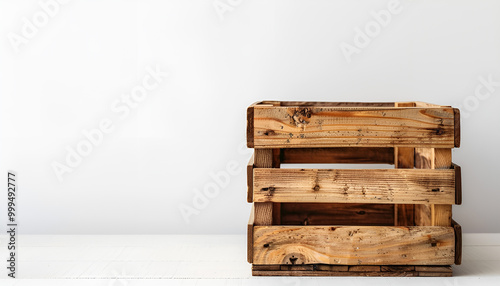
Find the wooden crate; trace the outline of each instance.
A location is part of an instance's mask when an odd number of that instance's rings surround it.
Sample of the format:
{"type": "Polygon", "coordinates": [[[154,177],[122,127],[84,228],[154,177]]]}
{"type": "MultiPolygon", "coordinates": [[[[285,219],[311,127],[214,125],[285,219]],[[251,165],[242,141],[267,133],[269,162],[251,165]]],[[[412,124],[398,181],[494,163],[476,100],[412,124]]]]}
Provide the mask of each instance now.
{"type": "Polygon", "coordinates": [[[461,168],[451,162],[451,149],[460,145],[460,122],[458,109],[419,102],[387,103],[282,102],[265,101],[252,104],[247,111],[247,146],[256,149],[247,167],[248,181],[248,202],[253,203],[248,229],[248,262],[253,264],[252,275],[345,276],[452,276],[451,265],[461,263],[461,228],[452,218],[452,204],[461,204],[461,168]],[[334,163],[393,164],[395,169],[280,169],[281,164],[334,163]]]}

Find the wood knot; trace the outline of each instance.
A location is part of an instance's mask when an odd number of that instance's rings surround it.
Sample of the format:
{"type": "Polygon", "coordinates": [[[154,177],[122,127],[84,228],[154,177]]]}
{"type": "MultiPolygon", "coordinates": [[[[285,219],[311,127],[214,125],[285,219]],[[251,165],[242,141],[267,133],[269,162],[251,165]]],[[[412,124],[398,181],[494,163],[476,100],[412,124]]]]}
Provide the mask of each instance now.
{"type": "Polygon", "coordinates": [[[434,192],[440,192],[440,188],[435,188],[430,191],[434,192]]]}
{"type": "Polygon", "coordinates": [[[436,128],[438,129],[435,129],[435,134],[437,135],[441,135],[445,133],[444,129],[440,128],[436,128]]]}
{"type": "Polygon", "coordinates": [[[284,257],[281,264],[290,264],[292,265],[303,264],[307,261],[306,260],[304,255],[300,253],[294,252],[295,253],[290,253],[284,257]]]}
{"type": "Polygon", "coordinates": [[[276,134],[274,130],[266,130],[263,134],[267,136],[275,135],[276,134]]]}
{"type": "Polygon", "coordinates": [[[266,192],[268,192],[265,195],[265,196],[272,197],[274,193],[275,189],[274,187],[270,187],[266,188],[261,188],[261,190],[259,191],[266,192]]]}
{"type": "Polygon", "coordinates": [[[355,212],[360,215],[364,215],[367,213],[364,211],[357,211],[359,212],[355,212]]]}
{"type": "Polygon", "coordinates": [[[314,191],[316,192],[320,190],[320,186],[316,184],[313,188],[314,191]]]}
{"type": "Polygon", "coordinates": [[[308,124],[312,115],[312,110],[309,108],[297,108],[290,111],[289,110],[290,121],[297,126],[305,124],[308,124]]]}
{"type": "Polygon", "coordinates": [[[435,239],[431,239],[431,245],[432,247],[436,247],[437,245],[437,240],[435,239]]]}

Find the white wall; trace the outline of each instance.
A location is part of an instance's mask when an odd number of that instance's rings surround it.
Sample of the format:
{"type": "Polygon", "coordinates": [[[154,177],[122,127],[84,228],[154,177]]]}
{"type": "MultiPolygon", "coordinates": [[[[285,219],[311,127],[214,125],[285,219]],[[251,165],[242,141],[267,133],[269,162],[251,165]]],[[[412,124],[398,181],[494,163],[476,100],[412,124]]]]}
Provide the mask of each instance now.
{"type": "MultiPolygon", "coordinates": [[[[246,200],[245,166],[250,154],[241,144],[245,141],[245,112],[248,105],[261,99],[340,101],[424,101],[462,108],[462,148],[453,151],[454,161],[463,167],[464,205],[454,207],[454,218],[462,224],[465,232],[500,232],[498,172],[500,129],[500,44],[500,1],[413,0],[397,2],[389,23],[378,31],[375,23],[373,39],[348,60],[341,51],[341,45],[354,45],[355,29],[373,25],[374,16],[369,12],[387,10],[389,0],[299,0],[114,1],[76,1],[48,8],[53,16],[46,16],[37,1],[0,1],[0,169],[5,181],[8,168],[18,172],[20,232],[32,234],[99,234],[244,233],[250,207],[246,200]],[[52,166],[55,162],[66,164],[67,148],[75,148],[84,141],[83,131],[97,128],[102,120],[113,126],[98,145],[59,181],[52,166]],[[220,192],[186,224],[179,206],[192,206],[196,191],[217,187],[220,192]],[[140,91],[144,77],[152,87],[127,115],[120,95],[140,91]],[[148,67],[170,73],[157,85],[148,78],[148,67]],[[228,166],[231,172],[228,184],[216,184],[210,173],[227,172],[228,166]],[[36,32],[25,28],[24,16],[31,22],[37,17],[36,32]],[[219,17],[213,3],[229,9],[219,17]],[[494,83],[489,90],[481,85],[489,76],[494,83]]],[[[5,190],[0,197],[0,230],[5,229],[5,190]]]]}

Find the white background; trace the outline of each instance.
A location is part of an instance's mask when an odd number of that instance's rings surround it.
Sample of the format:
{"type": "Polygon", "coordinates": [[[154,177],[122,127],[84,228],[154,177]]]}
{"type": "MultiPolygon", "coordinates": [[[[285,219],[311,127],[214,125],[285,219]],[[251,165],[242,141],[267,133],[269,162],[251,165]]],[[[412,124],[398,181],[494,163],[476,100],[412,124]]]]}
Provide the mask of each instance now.
{"type": "MultiPolygon", "coordinates": [[[[463,167],[463,206],[454,206],[454,217],[466,232],[500,232],[498,172],[500,129],[500,87],[493,87],[488,97],[476,94],[482,78],[500,82],[500,1],[401,0],[401,11],[363,48],[348,61],[340,49],[342,43],[353,45],[357,27],[362,30],[375,19],[369,12],[387,10],[387,0],[325,0],[279,1],[261,0],[229,1],[230,9],[221,15],[214,7],[214,1],[74,1],[60,7],[17,52],[11,41],[12,33],[23,35],[24,17],[31,21],[42,9],[38,1],[0,1],[0,171],[5,183],[7,170],[17,170],[20,233],[25,234],[176,234],[245,233],[250,206],[246,201],[246,164],[251,153],[244,148],[246,107],[256,101],[265,99],[323,101],[422,101],[458,107],[462,109],[462,147],[453,151],[454,161],[463,167]],[[115,126],[81,163],[59,181],[52,168],[53,162],[64,163],[68,150],[84,140],[83,131],[97,128],[104,117],[110,119],[115,126]],[[109,106],[143,82],[148,66],[170,72],[170,76],[153,89],[124,120],[109,106]],[[234,164],[237,173],[229,176],[229,185],[219,186],[220,192],[186,221],[179,210],[181,206],[193,206],[196,191],[213,186],[212,173],[226,172],[227,164],[234,164]]],[[[0,230],[5,229],[5,191],[0,191],[0,230]]],[[[480,90],[484,95],[488,90],[483,86],[480,90]]]]}

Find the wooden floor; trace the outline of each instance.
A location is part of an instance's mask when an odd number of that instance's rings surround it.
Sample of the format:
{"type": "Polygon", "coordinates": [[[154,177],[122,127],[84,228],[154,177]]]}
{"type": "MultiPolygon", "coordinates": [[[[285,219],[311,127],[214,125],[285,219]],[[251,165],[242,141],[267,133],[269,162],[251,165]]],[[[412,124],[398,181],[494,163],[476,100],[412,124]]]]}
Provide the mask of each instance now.
{"type": "MultiPolygon", "coordinates": [[[[251,265],[246,262],[246,237],[242,235],[231,235],[207,236],[197,235],[157,236],[25,236],[21,235],[18,239],[19,243],[19,277],[34,280],[23,280],[23,284],[16,284],[11,280],[0,280],[0,285],[95,285],[118,286],[143,285],[311,285],[332,285],[332,279],[336,283],[349,283],[349,285],[368,285],[372,286],[402,283],[420,285],[424,280],[427,285],[497,285],[500,278],[500,234],[464,234],[463,262],[461,266],[453,266],[453,277],[435,277],[430,278],[412,277],[264,277],[252,276],[251,265]]],[[[7,250],[4,236],[0,236],[0,258],[7,258],[7,250]]],[[[6,278],[6,267],[0,267],[0,278],[6,278]]]]}

